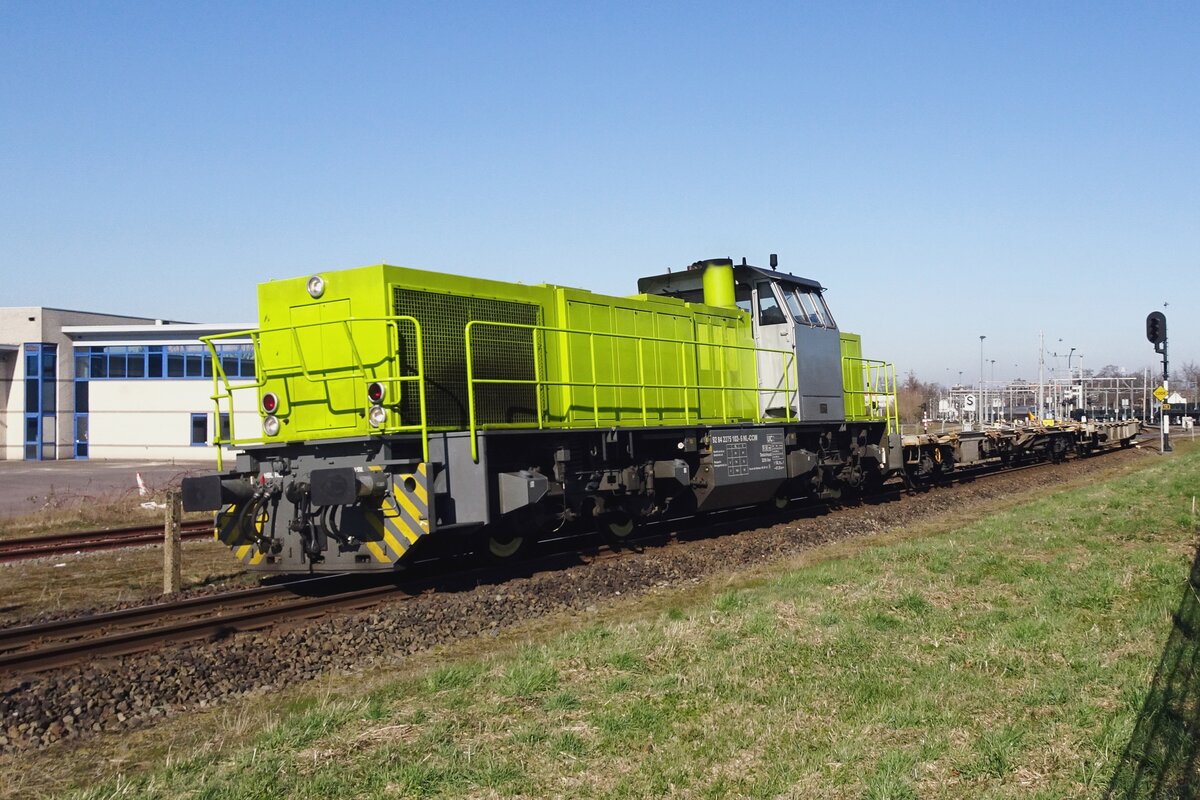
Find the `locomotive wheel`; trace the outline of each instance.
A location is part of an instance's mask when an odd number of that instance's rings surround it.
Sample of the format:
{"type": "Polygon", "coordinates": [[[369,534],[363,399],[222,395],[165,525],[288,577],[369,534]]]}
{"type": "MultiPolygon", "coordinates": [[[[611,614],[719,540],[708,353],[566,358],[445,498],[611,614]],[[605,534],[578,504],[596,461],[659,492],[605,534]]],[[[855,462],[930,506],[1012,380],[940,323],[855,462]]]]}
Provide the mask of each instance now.
{"type": "Polygon", "coordinates": [[[491,561],[504,561],[517,557],[527,549],[532,543],[532,537],[521,532],[505,527],[500,527],[494,530],[488,528],[482,533],[481,550],[483,555],[491,561]]]}
{"type": "Polygon", "coordinates": [[[636,529],[636,521],[630,513],[624,510],[615,510],[601,514],[597,519],[597,529],[610,544],[619,545],[624,543],[632,536],[636,529]]]}

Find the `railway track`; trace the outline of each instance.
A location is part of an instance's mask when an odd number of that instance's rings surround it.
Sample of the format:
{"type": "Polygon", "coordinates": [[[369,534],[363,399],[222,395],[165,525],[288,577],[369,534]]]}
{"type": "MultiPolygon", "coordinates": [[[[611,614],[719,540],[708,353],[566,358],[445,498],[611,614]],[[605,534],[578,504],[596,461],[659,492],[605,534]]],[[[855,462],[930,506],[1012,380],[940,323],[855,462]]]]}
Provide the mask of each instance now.
{"type": "MultiPolygon", "coordinates": [[[[564,560],[578,564],[582,555],[576,550],[558,550],[526,562],[485,567],[464,571],[446,571],[409,580],[375,578],[371,585],[362,585],[373,580],[360,575],[330,575],[212,595],[188,598],[93,615],[0,629],[0,674],[29,675],[100,658],[124,656],[153,650],[166,644],[223,639],[232,634],[250,632],[276,625],[316,618],[329,613],[366,608],[384,602],[406,601],[433,591],[465,589],[483,583],[502,583],[517,574],[524,576],[563,569],[564,560]]],[[[585,557],[590,561],[621,557],[620,550],[605,550],[585,557]]]]}
{"type": "MultiPolygon", "coordinates": [[[[135,546],[160,543],[163,539],[163,524],[152,525],[111,530],[98,530],[0,540],[0,562],[5,562],[135,546]]],[[[211,521],[184,522],[181,526],[181,536],[184,540],[211,537],[213,526],[211,521]]]]}
{"type": "MultiPolygon", "coordinates": [[[[794,502],[786,509],[763,510],[763,506],[730,509],[646,524],[627,540],[605,547],[596,533],[568,535],[543,543],[542,555],[512,563],[462,570],[438,557],[422,563],[433,570],[414,578],[375,577],[373,585],[363,586],[365,576],[331,575],[213,595],[182,599],[84,617],[60,620],[0,630],[0,671],[17,675],[41,672],[87,660],[145,652],[170,643],[222,639],[232,634],[260,630],[275,624],[314,618],[330,612],[365,608],[384,601],[403,601],[429,592],[500,583],[515,575],[526,576],[562,569],[565,563],[591,562],[621,557],[624,551],[668,547],[698,535],[713,536],[744,530],[747,525],[769,524],[786,519],[802,519],[828,506],[812,499],[794,502]]],[[[997,470],[985,468],[946,476],[944,483],[970,481],[998,472],[1010,474],[1036,469],[1044,465],[1026,464],[997,470]]],[[[894,499],[909,492],[900,482],[892,482],[878,496],[894,499]]]]}
{"type": "MultiPolygon", "coordinates": [[[[197,633],[178,633],[176,641],[192,638],[191,644],[161,645],[149,636],[139,645],[98,642],[99,634],[79,634],[92,640],[73,658],[77,665],[54,669],[54,655],[43,653],[22,663],[13,657],[0,666],[0,716],[18,732],[9,747],[41,747],[64,738],[89,737],[93,732],[153,721],[164,708],[189,709],[223,701],[244,691],[244,684],[228,680],[230,674],[256,674],[264,687],[284,686],[379,656],[393,662],[399,653],[420,651],[482,631],[502,630],[513,623],[567,610],[580,612],[614,594],[635,595],[652,587],[685,582],[688,577],[744,568],[849,537],[883,531],[929,517],[929,507],[897,484],[883,497],[832,514],[820,504],[796,503],[788,511],[750,517],[745,509],[684,519],[673,525],[648,525],[621,548],[644,553],[609,553],[600,549],[598,533],[585,541],[562,541],[559,553],[488,570],[455,570],[453,563],[435,568],[443,571],[434,579],[402,578],[400,586],[374,587],[345,602],[370,609],[370,615],[337,613],[333,597],[323,598],[326,607],[257,622],[218,624],[206,645],[197,633]],[[763,525],[769,529],[719,544],[716,540],[763,525]],[[238,643],[239,630],[251,631],[238,643]]],[[[938,504],[944,512],[994,501],[995,492],[972,492],[969,480],[961,480],[963,495],[938,504]]],[[[67,637],[42,633],[36,642],[0,646],[0,655],[64,644],[67,637]]],[[[1028,477],[1004,484],[1006,493],[1042,486],[1028,477]]]]}
{"type": "Polygon", "coordinates": [[[333,586],[342,576],[337,575],[200,597],[189,598],[77,618],[64,619],[0,630],[0,672],[27,674],[99,658],[119,656],[153,649],[164,644],[202,639],[222,638],[232,633],[260,629],[280,621],[314,616],[329,610],[343,610],[373,604],[386,594],[405,595],[393,584],[322,593],[322,586],[333,586]],[[309,596],[297,595],[303,588],[316,593],[309,596]]]}

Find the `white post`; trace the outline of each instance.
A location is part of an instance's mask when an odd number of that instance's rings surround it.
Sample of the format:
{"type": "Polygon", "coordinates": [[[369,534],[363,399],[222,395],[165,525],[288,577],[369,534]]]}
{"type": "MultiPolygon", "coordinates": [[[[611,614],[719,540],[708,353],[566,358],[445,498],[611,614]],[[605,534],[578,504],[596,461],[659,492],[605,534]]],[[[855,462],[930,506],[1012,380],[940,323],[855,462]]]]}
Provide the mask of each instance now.
{"type": "MultiPolygon", "coordinates": [[[[1167,438],[1169,431],[1169,415],[1164,409],[1166,399],[1160,406],[1160,452],[1165,454],[1167,451],[1167,438]]],[[[1164,377],[1163,386],[1164,392],[1169,398],[1169,392],[1168,379],[1164,377]]]]}
{"type": "Polygon", "coordinates": [[[980,371],[978,404],[976,408],[976,419],[979,424],[981,430],[984,422],[981,416],[982,409],[986,407],[986,397],[984,391],[984,367],[983,344],[986,335],[980,335],[980,371]]]}
{"type": "Polygon", "coordinates": [[[1044,411],[1044,332],[1039,331],[1039,361],[1038,384],[1038,398],[1037,419],[1040,426],[1043,419],[1044,411]]]}

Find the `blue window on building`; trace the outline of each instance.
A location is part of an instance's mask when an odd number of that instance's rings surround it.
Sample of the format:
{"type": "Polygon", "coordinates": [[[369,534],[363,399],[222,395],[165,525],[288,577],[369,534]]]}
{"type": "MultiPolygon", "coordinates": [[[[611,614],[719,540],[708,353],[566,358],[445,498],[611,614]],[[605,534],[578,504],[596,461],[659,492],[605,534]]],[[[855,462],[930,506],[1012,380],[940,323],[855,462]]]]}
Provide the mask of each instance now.
{"type": "Polygon", "coordinates": [[[191,413],[191,420],[190,443],[193,446],[202,446],[207,444],[208,434],[208,415],[204,413],[191,413]]]}
{"type": "Polygon", "coordinates": [[[81,355],[76,353],[76,368],[74,400],[74,453],[76,459],[88,459],[88,415],[90,404],[90,395],[88,378],[90,367],[90,355],[81,355]]]}
{"type": "Polygon", "coordinates": [[[57,434],[57,345],[49,343],[25,343],[25,396],[24,457],[28,460],[55,459],[57,434]]]}
{"type": "Polygon", "coordinates": [[[88,458],[88,415],[76,413],[74,418],[75,424],[75,458],[85,460],[88,458]]]}
{"type": "MultiPolygon", "coordinates": [[[[109,345],[79,346],[74,348],[75,370],[73,433],[75,458],[88,458],[90,396],[89,383],[94,380],[212,379],[213,369],[210,351],[204,344],[183,345],[109,345]]],[[[56,404],[51,378],[48,390],[40,377],[48,371],[52,376],[54,371],[55,345],[26,346],[27,374],[26,397],[26,458],[37,458],[44,432],[39,414],[50,414],[49,431],[54,432],[53,416],[56,404]],[[50,348],[48,358],[42,350],[31,351],[30,347],[50,348]]],[[[230,380],[252,380],[256,377],[253,345],[248,344],[223,344],[216,347],[222,370],[230,380]]],[[[190,414],[190,443],[195,446],[208,445],[208,414],[190,414]]],[[[229,439],[229,415],[223,412],[215,422],[221,440],[229,439]]]]}
{"type": "MultiPolygon", "coordinates": [[[[191,413],[190,418],[191,425],[190,432],[190,445],[195,446],[203,446],[209,444],[208,435],[208,429],[209,415],[202,413],[191,413]]],[[[218,439],[223,442],[228,442],[230,435],[230,415],[226,412],[221,412],[216,416],[217,434],[218,439]]]]}
{"type": "MultiPolygon", "coordinates": [[[[182,378],[211,379],[213,375],[211,354],[205,345],[137,345],[113,346],[76,347],[76,375],[93,380],[116,379],[178,379],[182,378]]],[[[223,372],[229,379],[255,379],[255,363],[253,346],[246,344],[226,344],[216,346],[223,372]]]]}
{"type": "Polygon", "coordinates": [[[153,378],[162,378],[164,375],[164,347],[160,345],[147,347],[147,372],[146,377],[153,378]]]}

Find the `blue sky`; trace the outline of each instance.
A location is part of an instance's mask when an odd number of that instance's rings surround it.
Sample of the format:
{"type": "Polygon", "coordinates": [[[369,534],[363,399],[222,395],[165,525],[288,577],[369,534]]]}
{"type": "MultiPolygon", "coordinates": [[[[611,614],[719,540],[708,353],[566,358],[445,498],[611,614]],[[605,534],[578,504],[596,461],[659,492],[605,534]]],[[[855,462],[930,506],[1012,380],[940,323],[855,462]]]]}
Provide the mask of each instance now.
{"type": "Polygon", "coordinates": [[[252,321],[254,285],[261,280],[380,262],[534,283],[553,282],[614,294],[632,294],[638,277],[721,255],[763,264],[776,251],[785,270],[821,281],[841,327],[862,333],[867,353],[939,383],[978,379],[981,335],[996,378],[1036,377],[1039,330],[1045,333],[1048,366],[1073,346],[1091,368],[1112,364],[1136,371],[1157,361],[1143,334],[1145,314],[1166,302],[1173,364],[1200,359],[1194,273],[1200,263],[1200,6],[1184,3],[452,3],[70,3],[0,2],[0,305],[42,305],[203,321],[252,321]]]}

